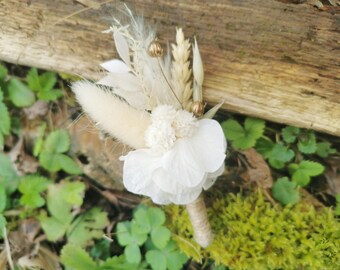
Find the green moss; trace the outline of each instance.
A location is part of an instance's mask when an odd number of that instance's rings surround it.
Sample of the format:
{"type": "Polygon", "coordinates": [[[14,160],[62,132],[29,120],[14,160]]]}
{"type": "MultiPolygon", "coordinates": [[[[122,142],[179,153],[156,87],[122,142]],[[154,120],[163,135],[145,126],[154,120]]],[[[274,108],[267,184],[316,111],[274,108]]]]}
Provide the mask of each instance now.
{"type": "Polygon", "coordinates": [[[199,248],[192,238],[192,229],[185,208],[178,206],[171,206],[166,208],[169,218],[169,226],[176,235],[175,238],[181,250],[199,262],[202,258],[214,260],[218,264],[222,264],[232,269],[340,269],[340,222],[334,217],[333,209],[325,208],[317,211],[311,206],[301,203],[294,206],[288,206],[284,208],[273,206],[263,198],[262,194],[260,192],[246,197],[231,194],[221,199],[217,199],[209,209],[209,215],[214,234],[214,242],[204,250],[199,248]]]}

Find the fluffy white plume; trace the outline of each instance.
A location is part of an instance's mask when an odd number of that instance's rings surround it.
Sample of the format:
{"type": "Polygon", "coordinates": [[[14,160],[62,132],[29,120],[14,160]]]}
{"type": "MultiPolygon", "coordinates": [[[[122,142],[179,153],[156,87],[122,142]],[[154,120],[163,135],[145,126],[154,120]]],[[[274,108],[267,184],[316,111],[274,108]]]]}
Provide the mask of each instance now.
{"type": "MultiPolygon", "coordinates": [[[[159,105],[166,104],[170,104],[177,108],[183,107],[174,92],[170,77],[171,71],[171,66],[167,58],[156,58],[149,55],[148,50],[150,43],[155,40],[155,33],[153,29],[145,27],[142,19],[134,17],[131,11],[126,7],[125,13],[129,21],[128,25],[123,25],[120,21],[116,20],[110,30],[113,34],[117,51],[120,57],[129,69],[130,74],[137,78],[140,88],[132,91],[138,91],[144,95],[144,109],[151,110],[159,105]]],[[[139,101],[140,95],[131,96],[131,89],[125,89],[120,87],[120,91],[113,91],[118,95],[125,99],[130,105],[136,108],[141,108],[135,104],[141,105],[139,101]]],[[[118,65],[122,67],[121,63],[114,62],[113,65],[109,62],[103,64],[103,67],[112,73],[116,73],[118,65]]],[[[104,84],[102,80],[99,83],[115,88],[117,83],[110,83],[110,80],[106,79],[104,84]]],[[[128,69],[122,68],[126,71],[128,69]]],[[[127,82],[127,86],[130,84],[127,82]]]]}
{"type": "Polygon", "coordinates": [[[145,147],[144,133],[151,123],[150,114],[145,111],[140,111],[133,108],[126,103],[115,96],[107,90],[101,88],[87,81],[81,81],[73,84],[72,89],[76,96],[77,100],[80,104],[85,112],[105,131],[122,142],[136,149],[145,147]]]}

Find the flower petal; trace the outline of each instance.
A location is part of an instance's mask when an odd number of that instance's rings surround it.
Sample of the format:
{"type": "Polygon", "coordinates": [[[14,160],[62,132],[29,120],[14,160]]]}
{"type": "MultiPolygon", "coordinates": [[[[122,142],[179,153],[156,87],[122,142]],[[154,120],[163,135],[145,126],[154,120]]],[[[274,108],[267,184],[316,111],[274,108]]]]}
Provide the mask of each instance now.
{"type": "Polygon", "coordinates": [[[102,67],[106,70],[112,73],[127,73],[131,71],[131,70],[128,65],[127,65],[122,61],[117,59],[114,59],[104,62],[101,64],[99,65],[102,67]]]}
{"type": "Polygon", "coordinates": [[[195,187],[201,182],[205,175],[205,172],[198,164],[195,159],[195,149],[193,149],[188,139],[181,139],[176,141],[172,149],[165,153],[162,159],[162,165],[165,170],[169,175],[175,181],[182,183],[185,187],[195,187]]]}
{"type": "Polygon", "coordinates": [[[180,139],[176,141],[173,148],[164,155],[162,164],[164,168],[175,181],[178,181],[189,187],[195,187],[201,182],[205,174],[214,172],[219,169],[224,162],[226,146],[226,141],[222,129],[217,121],[208,119],[199,120],[199,126],[197,132],[190,138],[180,139]]]}
{"type": "Polygon", "coordinates": [[[139,81],[135,76],[130,73],[119,73],[121,74],[115,73],[109,73],[109,74],[101,79],[97,82],[95,83],[98,84],[105,85],[110,87],[119,88],[126,91],[137,92],[142,92],[142,90],[139,81]]]}
{"type": "Polygon", "coordinates": [[[193,137],[189,139],[195,154],[193,157],[196,161],[199,166],[206,172],[210,173],[214,172],[219,169],[224,162],[226,155],[225,156],[226,146],[226,140],[222,129],[220,125],[217,121],[209,119],[203,119],[199,121],[199,129],[193,137]]]}
{"type": "Polygon", "coordinates": [[[152,182],[152,176],[153,172],[157,167],[158,162],[159,164],[159,155],[158,155],[149,149],[138,149],[140,150],[131,151],[125,156],[120,159],[124,160],[123,177],[124,186],[125,186],[127,190],[133,193],[140,194],[145,194],[144,189],[149,186],[152,182]]]}
{"type": "Polygon", "coordinates": [[[207,179],[204,184],[203,187],[204,190],[208,190],[215,182],[216,181],[218,176],[222,175],[225,169],[225,166],[224,161],[220,168],[216,171],[207,175],[207,179]]]}

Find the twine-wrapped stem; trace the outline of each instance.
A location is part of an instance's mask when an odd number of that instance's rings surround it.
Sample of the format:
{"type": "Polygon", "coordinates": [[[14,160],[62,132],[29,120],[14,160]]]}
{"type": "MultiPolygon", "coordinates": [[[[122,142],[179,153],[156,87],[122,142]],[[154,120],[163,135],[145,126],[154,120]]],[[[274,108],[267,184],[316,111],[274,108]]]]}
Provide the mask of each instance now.
{"type": "Polygon", "coordinates": [[[186,205],[187,210],[193,227],[194,233],[194,238],[195,240],[201,247],[206,248],[211,242],[213,238],[213,237],[210,225],[207,214],[207,212],[204,200],[202,193],[195,201],[191,203],[186,205]]]}

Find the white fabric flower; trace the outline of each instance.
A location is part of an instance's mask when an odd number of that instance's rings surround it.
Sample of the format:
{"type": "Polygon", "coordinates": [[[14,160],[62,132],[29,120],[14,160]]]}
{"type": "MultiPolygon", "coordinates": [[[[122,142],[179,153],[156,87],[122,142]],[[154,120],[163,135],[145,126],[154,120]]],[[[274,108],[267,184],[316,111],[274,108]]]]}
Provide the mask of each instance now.
{"type": "Polygon", "coordinates": [[[152,112],[152,123],[145,135],[147,143],[149,148],[132,151],[122,158],[124,161],[123,179],[126,189],[133,193],[149,196],[156,204],[167,204],[171,203],[180,204],[187,204],[192,202],[198,197],[202,190],[210,188],[218,175],[223,174],[226,145],[226,141],[222,129],[217,121],[208,119],[196,120],[191,113],[184,111],[177,111],[174,116],[163,114],[166,111],[173,112],[170,108],[159,106],[157,110],[152,112]],[[163,142],[167,143],[165,147],[161,147],[163,142]]]}

